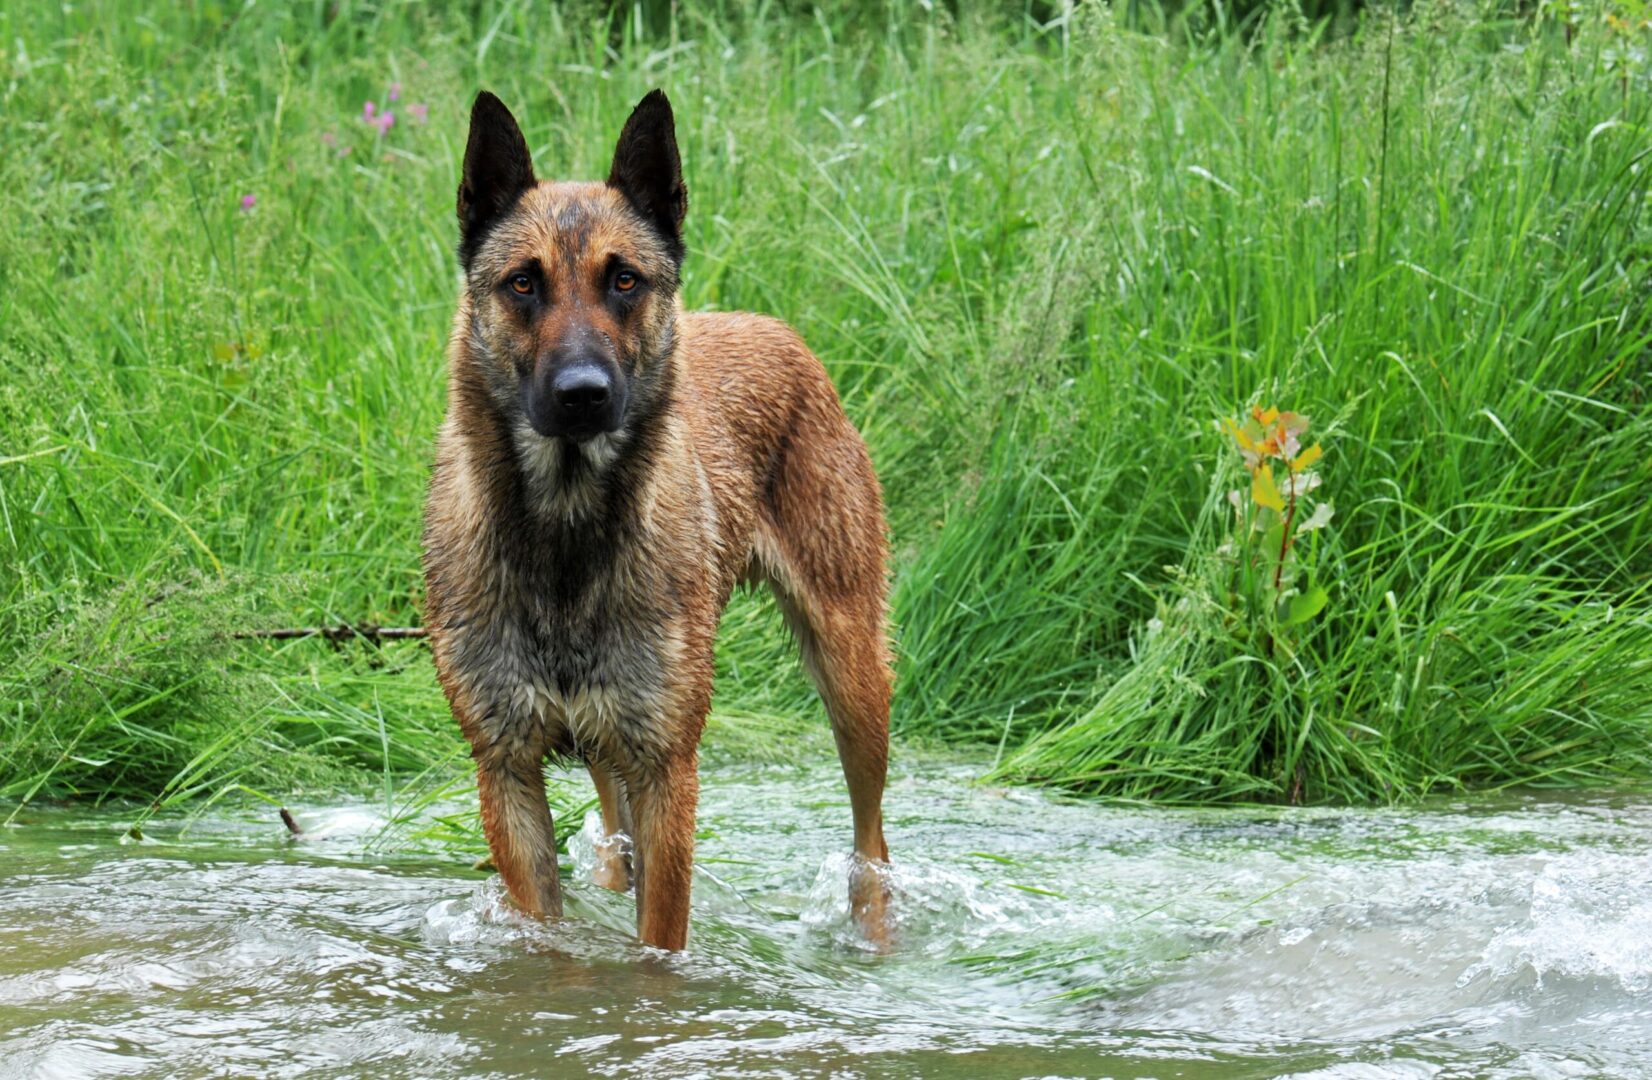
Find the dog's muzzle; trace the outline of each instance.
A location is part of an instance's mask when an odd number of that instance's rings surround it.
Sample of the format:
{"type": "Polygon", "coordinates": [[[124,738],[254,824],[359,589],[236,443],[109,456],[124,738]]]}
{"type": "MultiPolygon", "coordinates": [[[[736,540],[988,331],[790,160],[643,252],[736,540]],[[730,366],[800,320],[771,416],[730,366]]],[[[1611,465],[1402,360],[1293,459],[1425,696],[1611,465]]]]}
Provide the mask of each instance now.
{"type": "Polygon", "coordinates": [[[618,429],[624,412],[625,387],[610,364],[598,359],[581,358],[562,364],[545,364],[523,383],[524,410],[531,426],[540,436],[583,441],[618,429]]]}

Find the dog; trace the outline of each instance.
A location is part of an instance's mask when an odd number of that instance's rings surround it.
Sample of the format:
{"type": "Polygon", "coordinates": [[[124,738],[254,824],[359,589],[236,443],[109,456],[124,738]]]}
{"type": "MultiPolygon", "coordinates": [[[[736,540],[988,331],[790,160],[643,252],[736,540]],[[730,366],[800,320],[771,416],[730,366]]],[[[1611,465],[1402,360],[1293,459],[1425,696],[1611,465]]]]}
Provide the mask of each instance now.
{"type": "Polygon", "coordinates": [[[440,683],[474,757],[483,827],[494,863],[516,907],[535,918],[561,916],[559,873],[544,777],[546,759],[584,762],[599,795],[604,833],[633,838],[629,858],[620,844],[602,844],[596,882],[621,891],[635,883],[639,939],[667,951],[686,947],[698,789],[697,752],[713,692],[714,638],[721,613],[737,583],[768,583],[828,712],[851,801],[854,845],[849,888],[854,920],[874,946],[887,943],[887,849],[882,826],[892,674],[887,624],[887,547],[882,495],[864,442],[846,417],[824,367],[789,326],[758,314],[686,313],[679,297],[687,200],[670,101],[657,89],[643,98],[623,125],[606,182],[539,182],[517,120],[496,96],[483,91],[474,102],[457,203],[463,285],[450,337],[447,411],[438,436],[423,533],[427,624],[440,683]]]}

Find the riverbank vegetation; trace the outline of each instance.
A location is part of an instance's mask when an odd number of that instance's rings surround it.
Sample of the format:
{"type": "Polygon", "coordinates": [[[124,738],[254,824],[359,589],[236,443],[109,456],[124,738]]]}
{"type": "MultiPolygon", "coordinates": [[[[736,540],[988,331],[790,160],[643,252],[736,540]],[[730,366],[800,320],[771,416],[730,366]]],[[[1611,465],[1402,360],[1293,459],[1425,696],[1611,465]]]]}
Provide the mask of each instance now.
{"type": "MultiPolygon", "coordinates": [[[[495,1],[455,8],[343,2],[174,6],[135,18],[118,5],[18,3],[0,23],[0,797],[189,800],[230,790],[387,783],[416,796],[453,784],[465,760],[421,644],[238,639],[255,627],[420,622],[419,510],[443,390],[443,349],[455,288],[453,198],[471,96],[487,86],[513,106],[544,175],[599,177],[630,104],[658,84],[675,100],[690,192],[687,304],[766,311],[795,323],[830,368],[883,476],[894,531],[899,733],[989,755],[995,777],[1093,795],[1158,800],[1369,801],[1488,786],[1623,783],[1652,775],[1652,467],[1648,29],[1619,6],[1514,17],[1466,4],[1428,3],[1317,25],[1280,10],[1237,26],[1084,3],[1069,13],[887,2],[844,16],[698,3],[619,13],[495,1]],[[1308,418],[1324,456],[1312,465],[1321,522],[1294,538],[1283,574],[1240,445],[1219,422],[1273,406],[1308,418]]],[[[766,598],[738,596],[724,624],[713,745],[776,753],[786,731],[825,725],[766,598]]]]}

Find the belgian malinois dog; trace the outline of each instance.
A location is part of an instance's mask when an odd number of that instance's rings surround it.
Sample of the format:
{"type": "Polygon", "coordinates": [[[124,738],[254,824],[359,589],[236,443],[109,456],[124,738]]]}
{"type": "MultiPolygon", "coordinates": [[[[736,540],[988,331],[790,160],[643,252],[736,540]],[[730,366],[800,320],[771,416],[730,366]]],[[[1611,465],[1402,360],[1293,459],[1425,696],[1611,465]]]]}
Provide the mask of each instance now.
{"type": "Polygon", "coordinates": [[[641,100],[623,127],[606,182],[538,182],[517,120],[488,92],[475,99],[457,204],[463,285],[449,345],[448,409],[439,435],[425,518],[426,616],[440,680],[476,763],[482,822],[495,864],[517,907],[539,918],[561,915],[558,867],[543,772],[547,758],[583,761],[597,787],[605,832],[634,838],[632,858],[607,845],[596,881],[622,891],[635,879],[640,939],[671,951],[686,946],[698,786],[697,752],[713,689],[713,642],[720,615],[737,582],[766,582],[775,594],[829,715],[852,803],[855,854],[849,891],[855,919],[872,943],[884,943],[887,849],[882,830],[891,670],[886,625],[886,530],[881,495],[865,445],[847,419],[824,367],[787,325],[755,314],[685,313],[678,296],[687,198],[669,101],[658,89],[641,100]]]}

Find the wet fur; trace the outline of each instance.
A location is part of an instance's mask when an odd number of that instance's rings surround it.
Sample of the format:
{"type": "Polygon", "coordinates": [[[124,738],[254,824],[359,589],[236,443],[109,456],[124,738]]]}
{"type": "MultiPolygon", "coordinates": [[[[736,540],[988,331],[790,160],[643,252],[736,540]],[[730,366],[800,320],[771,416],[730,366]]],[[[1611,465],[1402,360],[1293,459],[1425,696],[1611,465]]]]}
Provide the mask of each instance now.
{"type": "MultiPolygon", "coordinates": [[[[661,148],[671,111],[656,91],[628,122],[608,183],[540,183],[501,104],[478,100],[460,205],[465,283],[449,344],[449,409],[439,435],[425,521],[426,614],[440,680],[476,760],[483,821],[496,866],[517,905],[534,915],[560,915],[560,889],[542,771],[548,754],[582,759],[595,777],[608,831],[634,831],[639,934],[648,943],[675,950],[686,944],[697,784],[697,749],[711,697],[715,627],[734,586],[744,579],[772,586],[828,708],[851,795],[858,869],[852,887],[857,918],[871,939],[884,939],[881,802],[885,774],[890,675],[885,623],[885,528],[879,488],[864,444],[846,418],[822,365],[788,326],[760,315],[684,313],[676,296],[683,192],[674,139],[661,148]],[[582,443],[539,436],[522,417],[521,386],[557,342],[594,342],[616,359],[630,396],[619,429],[582,443]],[[531,265],[549,300],[530,311],[498,287],[504,276],[531,265]],[[648,289],[632,302],[598,288],[616,258],[641,270],[648,289]]],[[[616,855],[597,870],[601,883],[623,888],[628,874],[616,855]]]]}

